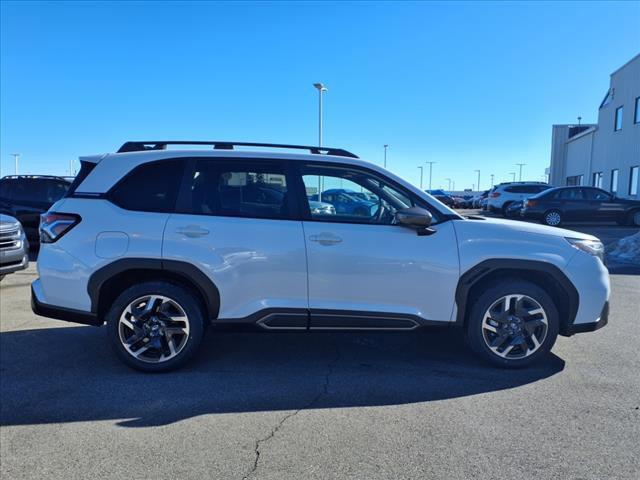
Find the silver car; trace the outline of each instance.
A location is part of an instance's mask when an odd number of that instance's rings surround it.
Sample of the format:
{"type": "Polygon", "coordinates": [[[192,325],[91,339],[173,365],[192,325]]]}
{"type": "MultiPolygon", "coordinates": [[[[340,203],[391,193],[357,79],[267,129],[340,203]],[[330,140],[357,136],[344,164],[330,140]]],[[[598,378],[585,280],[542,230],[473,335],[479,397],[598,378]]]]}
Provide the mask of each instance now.
{"type": "Polygon", "coordinates": [[[0,281],[6,275],[13,272],[27,268],[29,261],[28,255],[29,249],[29,244],[21,224],[16,218],[6,215],[0,214],[0,281]]]}

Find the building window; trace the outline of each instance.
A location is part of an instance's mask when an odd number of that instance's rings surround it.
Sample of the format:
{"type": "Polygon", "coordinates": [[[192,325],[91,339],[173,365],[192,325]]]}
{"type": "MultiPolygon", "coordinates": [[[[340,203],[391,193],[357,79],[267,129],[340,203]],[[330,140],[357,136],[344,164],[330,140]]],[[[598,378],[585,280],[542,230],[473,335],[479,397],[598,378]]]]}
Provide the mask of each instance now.
{"type": "Polygon", "coordinates": [[[640,97],[636,97],[635,102],[635,106],[634,123],[636,124],[640,124],[640,97]]]}
{"type": "Polygon", "coordinates": [[[583,175],[575,175],[577,176],[573,176],[567,177],[567,181],[566,185],[569,186],[582,186],[583,182],[583,175]]]}
{"type": "Polygon", "coordinates": [[[615,111],[615,120],[614,131],[619,131],[622,129],[623,111],[623,106],[619,106],[615,111]]]}
{"type": "Polygon", "coordinates": [[[592,186],[593,186],[597,188],[602,188],[603,173],[601,172],[595,172],[593,173],[592,186]]]}
{"type": "Polygon", "coordinates": [[[617,193],[618,189],[618,178],[619,170],[614,168],[611,172],[611,182],[610,189],[611,193],[617,193]]]}
{"type": "Polygon", "coordinates": [[[637,196],[638,192],[638,180],[640,167],[638,166],[633,166],[635,167],[631,167],[630,172],[629,195],[633,196],[637,196]]]}

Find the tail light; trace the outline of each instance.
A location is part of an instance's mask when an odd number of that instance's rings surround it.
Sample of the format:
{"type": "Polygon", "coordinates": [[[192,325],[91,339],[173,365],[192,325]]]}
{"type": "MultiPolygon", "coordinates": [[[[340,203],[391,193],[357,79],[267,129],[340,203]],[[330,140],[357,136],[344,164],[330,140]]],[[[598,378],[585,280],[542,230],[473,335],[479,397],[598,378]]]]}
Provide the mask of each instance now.
{"type": "Polygon", "coordinates": [[[492,194],[491,192],[491,197],[494,198],[496,198],[500,196],[501,194],[498,192],[493,192],[492,194]]]}
{"type": "Polygon", "coordinates": [[[56,241],[69,231],[82,220],[79,215],[73,214],[52,212],[48,212],[41,215],[39,231],[41,243],[52,243],[56,241]]]}

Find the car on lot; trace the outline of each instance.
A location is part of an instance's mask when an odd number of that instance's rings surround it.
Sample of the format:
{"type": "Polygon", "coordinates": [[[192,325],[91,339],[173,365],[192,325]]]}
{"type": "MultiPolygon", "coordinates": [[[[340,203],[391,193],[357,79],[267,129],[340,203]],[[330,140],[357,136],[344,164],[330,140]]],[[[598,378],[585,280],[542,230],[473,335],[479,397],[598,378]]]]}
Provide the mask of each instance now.
{"type": "Polygon", "coordinates": [[[460,215],[403,179],[342,149],[224,142],[127,142],[115,153],[81,158],[81,170],[74,187],[41,218],[42,246],[37,265],[39,277],[32,284],[32,310],[38,315],[105,327],[116,354],[129,366],[144,371],[165,371],[182,365],[196,353],[206,327],[249,325],[262,330],[326,331],[331,330],[412,330],[434,326],[461,327],[473,351],[488,361],[503,367],[523,367],[547,355],[559,334],[567,336],[598,329],[607,323],[610,286],[601,242],[591,235],[531,223],[460,215]],[[378,199],[368,215],[313,213],[307,193],[316,187],[320,183],[340,184],[378,199]],[[283,194],[275,204],[274,197],[254,194],[273,189],[283,194]],[[207,145],[209,149],[190,149],[181,145],[207,145]],[[284,147],[296,153],[279,152],[284,147]]]}
{"type": "Polygon", "coordinates": [[[505,210],[504,216],[507,218],[514,218],[518,219],[521,217],[520,212],[523,207],[524,202],[522,201],[516,201],[511,203],[510,203],[506,209],[505,210]]]}
{"type": "Polygon", "coordinates": [[[310,211],[312,214],[316,214],[335,215],[336,211],[334,206],[328,203],[315,201],[313,200],[308,200],[310,211]]]}
{"type": "MultiPolygon", "coordinates": [[[[331,204],[334,208],[336,213],[358,216],[369,216],[372,210],[377,210],[377,206],[363,194],[345,189],[331,189],[323,192],[320,197],[322,202],[331,204]]],[[[309,198],[314,201],[318,201],[318,195],[314,195],[309,198]]]]}
{"type": "Polygon", "coordinates": [[[528,197],[553,187],[543,182],[506,182],[494,186],[488,195],[487,207],[488,211],[505,216],[506,211],[510,204],[517,201],[523,201],[528,197]]]}
{"type": "Polygon", "coordinates": [[[640,201],[631,199],[620,198],[604,190],[594,187],[570,186],[549,189],[527,199],[521,212],[521,216],[526,219],[536,220],[551,226],[557,226],[566,221],[614,221],[622,225],[631,225],[640,226],[640,201]]]}
{"type": "Polygon", "coordinates": [[[64,177],[44,175],[11,175],[0,178],[0,213],[14,217],[19,220],[32,246],[37,246],[39,242],[39,234],[38,229],[41,214],[47,211],[54,203],[65,195],[72,183],[69,177],[64,177]]]}
{"type": "Polygon", "coordinates": [[[29,243],[20,222],[16,219],[8,215],[0,214],[0,281],[8,274],[27,268],[29,263],[29,243]]]}
{"type": "Polygon", "coordinates": [[[477,209],[482,208],[482,201],[486,199],[488,195],[490,190],[485,190],[472,198],[471,207],[471,208],[475,208],[477,209]]]}
{"type": "Polygon", "coordinates": [[[426,192],[448,207],[454,207],[454,200],[452,196],[448,194],[444,191],[440,189],[433,189],[429,190],[426,190],[426,192]]]}

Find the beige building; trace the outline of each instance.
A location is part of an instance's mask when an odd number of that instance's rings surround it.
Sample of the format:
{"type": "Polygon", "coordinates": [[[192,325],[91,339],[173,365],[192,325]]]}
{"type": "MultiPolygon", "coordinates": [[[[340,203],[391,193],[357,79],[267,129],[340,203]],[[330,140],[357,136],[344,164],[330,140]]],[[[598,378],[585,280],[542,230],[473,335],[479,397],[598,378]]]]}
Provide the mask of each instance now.
{"type": "Polygon", "coordinates": [[[612,192],[621,197],[640,198],[640,55],[638,55],[611,74],[610,86],[599,108],[598,123],[585,125],[554,125],[552,131],[552,141],[550,175],[549,182],[554,186],[573,185],[590,185],[599,187],[612,192]]]}

